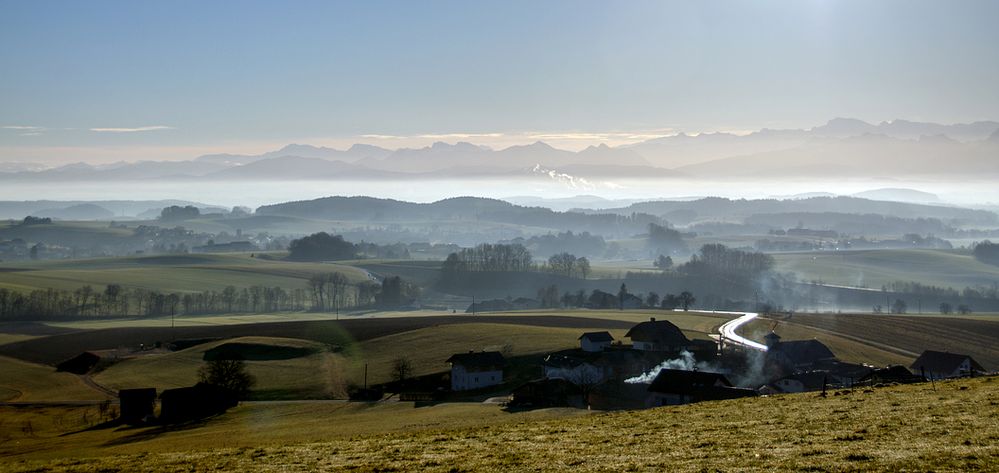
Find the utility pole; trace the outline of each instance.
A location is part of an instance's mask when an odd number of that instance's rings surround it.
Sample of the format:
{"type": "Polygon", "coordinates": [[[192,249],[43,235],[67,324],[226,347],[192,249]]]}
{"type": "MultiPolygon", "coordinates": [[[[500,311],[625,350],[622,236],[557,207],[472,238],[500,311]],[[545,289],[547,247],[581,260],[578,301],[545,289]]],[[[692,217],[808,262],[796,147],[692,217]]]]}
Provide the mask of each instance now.
{"type": "Polygon", "coordinates": [[[472,299],[472,304],[471,306],[472,310],[472,314],[473,316],[476,315],[475,297],[473,294],[472,299]]]}

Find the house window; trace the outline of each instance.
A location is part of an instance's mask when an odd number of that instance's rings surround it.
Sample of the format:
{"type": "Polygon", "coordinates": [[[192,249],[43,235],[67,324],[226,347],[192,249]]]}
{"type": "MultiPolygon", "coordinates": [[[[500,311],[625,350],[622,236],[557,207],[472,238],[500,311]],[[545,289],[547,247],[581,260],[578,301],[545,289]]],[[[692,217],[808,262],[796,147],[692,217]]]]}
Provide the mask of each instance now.
{"type": "Polygon", "coordinates": [[[479,382],[479,378],[476,376],[474,379],[474,380],[476,383],[479,382]]]}

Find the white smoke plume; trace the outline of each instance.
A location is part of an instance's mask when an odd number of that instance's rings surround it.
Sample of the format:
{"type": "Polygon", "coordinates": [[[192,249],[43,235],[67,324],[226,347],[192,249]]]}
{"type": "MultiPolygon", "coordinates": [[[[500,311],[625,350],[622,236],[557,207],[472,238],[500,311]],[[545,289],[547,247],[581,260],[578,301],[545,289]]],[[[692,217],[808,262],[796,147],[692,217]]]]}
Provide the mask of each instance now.
{"type": "Polygon", "coordinates": [[[625,379],[624,383],[633,384],[650,384],[662,369],[670,369],[690,371],[697,370],[709,371],[709,366],[705,363],[696,361],[692,353],[686,350],[681,352],[679,358],[664,361],[647,372],[635,377],[625,379]]]}
{"type": "Polygon", "coordinates": [[[532,171],[532,172],[548,176],[552,180],[562,184],[571,189],[576,189],[591,190],[595,188],[595,185],[584,178],[574,176],[541,166],[540,164],[536,164],[532,171]]]}

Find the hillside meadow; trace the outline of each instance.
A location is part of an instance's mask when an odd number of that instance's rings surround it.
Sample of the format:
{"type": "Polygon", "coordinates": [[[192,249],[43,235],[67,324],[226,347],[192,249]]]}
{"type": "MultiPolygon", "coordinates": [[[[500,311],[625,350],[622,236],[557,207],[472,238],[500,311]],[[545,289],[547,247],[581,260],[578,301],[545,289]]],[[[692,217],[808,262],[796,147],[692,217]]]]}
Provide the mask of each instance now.
{"type": "Polygon", "coordinates": [[[99,289],[109,284],[118,284],[130,288],[139,288],[164,292],[198,292],[206,290],[220,290],[230,285],[241,288],[258,285],[288,289],[305,288],[308,278],[316,273],[341,272],[353,283],[369,280],[366,271],[346,265],[326,263],[305,263],[253,257],[249,254],[186,254],[182,255],[142,256],[75,260],[54,260],[0,263],[0,287],[23,291],[49,288],[72,291],[88,284],[99,289]]]}
{"type": "Polygon", "coordinates": [[[879,249],[875,250],[858,250],[788,253],[773,254],[777,270],[783,272],[794,272],[800,281],[820,281],[830,284],[879,289],[884,285],[900,281],[914,281],[922,284],[959,289],[969,286],[990,286],[999,279],[999,266],[990,265],[976,260],[969,251],[960,250],[906,249],[879,249]]]}
{"type": "MultiPolygon", "coordinates": [[[[458,404],[416,408],[407,403],[367,405],[329,402],[318,405],[244,404],[206,422],[174,429],[108,427],[74,431],[60,436],[56,424],[42,425],[30,440],[10,427],[1,432],[9,439],[0,445],[0,462],[7,471],[206,471],[218,470],[263,471],[363,471],[719,471],[995,471],[999,466],[999,379],[991,377],[944,382],[840,391],[825,397],[812,393],[710,402],[637,411],[581,414],[588,411],[545,410],[518,414],[503,414],[499,406],[458,404]],[[22,450],[13,450],[10,444],[24,442],[22,450]],[[364,417],[366,411],[378,417],[364,417]]],[[[13,413],[12,424],[23,425],[31,414],[13,413]]]]}

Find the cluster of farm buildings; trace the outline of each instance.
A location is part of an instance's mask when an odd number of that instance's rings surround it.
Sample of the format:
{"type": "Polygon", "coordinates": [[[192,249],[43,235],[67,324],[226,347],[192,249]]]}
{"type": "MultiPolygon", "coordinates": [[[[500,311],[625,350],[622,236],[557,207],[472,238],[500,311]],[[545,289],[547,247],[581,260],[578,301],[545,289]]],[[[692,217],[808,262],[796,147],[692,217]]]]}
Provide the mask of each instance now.
{"type": "MultiPolygon", "coordinates": [[[[831,390],[896,383],[910,383],[983,374],[987,371],[969,355],[926,350],[907,367],[899,365],[881,367],[843,362],[820,340],[784,340],[772,331],[765,336],[765,351],[713,340],[689,339],[674,323],[653,318],[633,326],[625,335],[629,343],[614,339],[608,331],[581,333],[578,348],[548,354],[532,366],[524,366],[521,360],[508,359],[498,351],[473,351],[455,354],[446,359],[451,371],[430,383],[399,385],[399,399],[417,401],[458,400],[509,393],[507,405],[513,409],[564,406],[603,410],[634,409],[773,394],[831,390]],[[538,374],[534,379],[524,378],[524,371],[538,374]],[[514,362],[520,363],[516,370],[511,369],[514,362]]],[[[239,402],[234,393],[202,383],[190,387],[165,390],[159,397],[159,422],[180,422],[220,413],[239,402]]],[[[152,388],[120,390],[121,420],[129,422],[149,422],[153,415],[158,393],[152,388]]],[[[60,370],[84,373],[97,363],[98,356],[87,352],[60,365],[60,370]]],[[[381,400],[382,390],[366,390],[354,399],[381,400]]]]}
{"type": "MultiPolygon", "coordinates": [[[[513,388],[509,398],[510,406],[570,406],[600,409],[629,409],[762,395],[836,389],[894,383],[908,383],[982,374],[986,370],[969,355],[927,350],[908,366],[895,365],[882,368],[840,361],[826,345],[817,340],[784,340],[773,331],[766,335],[766,351],[704,340],[690,340],[673,322],[653,319],[633,326],[625,336],[631,344],[616,340],[607,332],[588,332],[580,335],[578,348],[547,355],[539,367],[540,377],[513,388]]],[[[450,365],[450,389],[457,392],[486,391],[506,383],[507,361],[499,351],[457,353],[446,360],[450,365]]]]}

